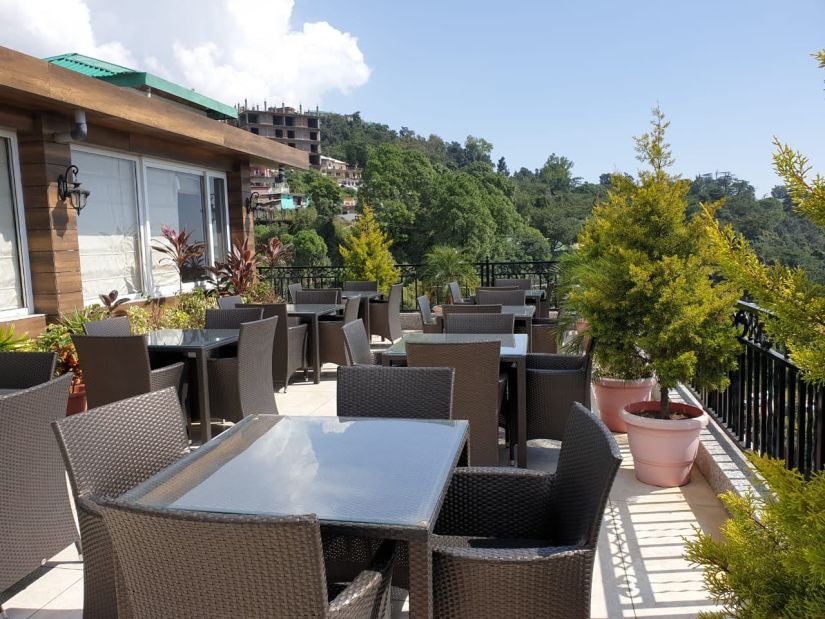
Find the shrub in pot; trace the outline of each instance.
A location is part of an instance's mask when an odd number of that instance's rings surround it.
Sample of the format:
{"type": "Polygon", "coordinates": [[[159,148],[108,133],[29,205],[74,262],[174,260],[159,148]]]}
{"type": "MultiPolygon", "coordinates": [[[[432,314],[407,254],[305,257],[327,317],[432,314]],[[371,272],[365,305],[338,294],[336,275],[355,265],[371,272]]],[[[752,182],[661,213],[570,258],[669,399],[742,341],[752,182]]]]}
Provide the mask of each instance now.
{"type": "Polygon", "coordinates": [[[709,239],[699,218],[687,218],[687,196],[691,183],[668,173],[672,158],[664,137],[668,125],[659,109],[655,108],[651,131],[635,139],[638,158],[650,168],[639,172],[638,179],[614,174],[608,197],[595,206],[578,239],[578,249],[571,268],[570,303],[578,315],[588,321],[590,335],[594,337],[602,375],[614,373],[616,378],[656,376],[661,387],[660,401],[627,405],[619,415],[628,426],[628,438],[638,478],[648,483],[665,486],[686,484],[698,444],[699,431],[708,421],[703,410],[670,403],[669,392],[681,382],[703,387],[724,388],[739,349],[732,318],[741,290],[736,285],[717,279],[709,239]]]}

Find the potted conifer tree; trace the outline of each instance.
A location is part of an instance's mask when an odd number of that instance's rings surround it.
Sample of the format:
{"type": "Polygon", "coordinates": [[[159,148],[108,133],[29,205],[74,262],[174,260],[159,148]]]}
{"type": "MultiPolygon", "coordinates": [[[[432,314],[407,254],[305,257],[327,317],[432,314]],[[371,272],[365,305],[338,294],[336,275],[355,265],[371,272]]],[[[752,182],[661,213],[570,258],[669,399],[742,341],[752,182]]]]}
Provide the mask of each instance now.
{"type": "Polygon", "coordinates": [[[602,373],[623,379],[655,376],[660,384],[660,401],[645,400],[627,404],[619,414],[626,425],[638,480],[665,487],[686,484],[697,451],[699,433],[709,420],[703,410],[670,401],[670,390],[683,383],[720,388],[726,385],[728,372],[735,363],[738,345],[732,319],[742,289],[716,277],[709,239],[699,218],[687,218],[687,196],[691,183],[667,173],[673,162],[665,136],[668,124],[659,108],[654,108],[651,131],[635,139],[638,159],[648,167],[635,178],[615,174],[608,198],[597,205],[581,232],[569,300],[576,312],[589,323],[590,334],[596,339],[597,360],[602,364],[602,373]]]}

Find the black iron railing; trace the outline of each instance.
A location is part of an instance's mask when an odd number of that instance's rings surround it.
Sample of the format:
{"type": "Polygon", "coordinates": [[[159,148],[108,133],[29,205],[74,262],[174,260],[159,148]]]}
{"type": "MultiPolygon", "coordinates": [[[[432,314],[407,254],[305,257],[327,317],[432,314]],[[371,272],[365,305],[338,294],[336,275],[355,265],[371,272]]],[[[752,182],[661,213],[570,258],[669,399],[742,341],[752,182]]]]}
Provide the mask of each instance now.
{"type": "Polygon", "coordinates": [[[743,346],[737,369],[730,373],[730,386],[724,391],[696,390],[703,404],[709,411],[745,449],[785,460],[787,467],[799,469],[806,476],[823,469],[823,449],[825,445],[825,428],[823,422],[823,403],[825,389],[808,384],[800,376],[799,370],[783,351],[773,346],[764,330],[765,311],[750,303],[740,302],[734,322],[742,329],[739,339],[743,346]]]}
{"type": "MultiPolygon", "coordinates": [[[[260,267],[260,274],[270,282],[276,292],[286,299],[289,283],[300,283],[306,288],[341,287],[348,276],[345,268],[338,266],[315,267],[311,266],[288,266],[268,269],[260,267]]],[[[493,262],[488,260],[474,264],[478,271],[480,285],[485,286],[494,285],[497,279],[506,278],[514,278],[529,279],[534,287],[546,288],[548,284],[556,284],[557,261],[493,262]]],[[[423,279],[423,264],[405,264],[398,265],[400,272],[399,282],[404,285],[402,311],[416,311],[415,298],[425,293],[434,293],[434,303],[445,302],[444,291],[433,287],[423,279]]],[[[473,294],[475,290],[464,290],[465,295],[473,294]]],[[[551,305],[555,308],[555,297],[551,301],[551,305]]]]}

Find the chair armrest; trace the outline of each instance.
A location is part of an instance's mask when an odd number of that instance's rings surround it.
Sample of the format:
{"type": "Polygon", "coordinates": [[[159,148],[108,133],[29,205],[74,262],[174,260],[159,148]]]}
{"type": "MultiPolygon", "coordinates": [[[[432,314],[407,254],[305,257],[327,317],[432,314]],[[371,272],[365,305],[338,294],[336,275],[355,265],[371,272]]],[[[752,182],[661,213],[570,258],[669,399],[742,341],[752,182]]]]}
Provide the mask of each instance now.
{"type": "Polygon", "coordinates": [[[342,591],[331,602],[329,606],[329,617],[335,619],[359,618],[369,616],[388,616],[389,612],[391,583],[396,547],[395,542],[386,541],[381,544],[372,562],[367,569],[363,571],[342,591]],[[373,613],[378,607],[386,611],[386,615],[373,613]]]}
{"type": "Polygon", "coordinates": [[[435,527],[435,533],[443,535],[452,535],[538,539],[547,537],[547,527],[550,520],[549,498],[553,475],[539,471],[470,467],[455,470],[435,527]]]}
{"type": "Polygon", "coordinates": [[[184,367],[184,363],[179,362],[174,364],[156,369],[151,371],[150,376],[150,386],[152,391],[157,391],[169,387],[179,388],[184,367]]]}
{"type": "Polygon", "coordinates": [[[590,561],[596,550],[579,546],[563,546],[496,548],[452,546],[445,544],[441,544],[436,540],[434,554],[464,561],[495,562],[521,563],[530,564],[552,561],[567,562],[585,560],[590,561]]]}
{"type": "Polygon", "coordinates": [[[585,371],[588,357],[581,355],[553,354],[554,353],[533,353],[527,355],[526,364],[527,370],[575,371],[585,371]]]}

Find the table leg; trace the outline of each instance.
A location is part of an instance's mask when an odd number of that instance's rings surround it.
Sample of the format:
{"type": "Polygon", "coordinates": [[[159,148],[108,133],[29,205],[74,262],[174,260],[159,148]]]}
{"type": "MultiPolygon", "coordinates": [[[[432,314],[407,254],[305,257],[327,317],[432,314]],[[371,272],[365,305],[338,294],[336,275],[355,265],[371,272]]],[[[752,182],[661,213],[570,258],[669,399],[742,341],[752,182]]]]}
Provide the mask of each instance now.
{"type": "Polygon", "coordinates": [[[211,439],[211,414],[209,404],[209,394],[207,362],[209,351],[199,350],[196,353],[196,366],[198,385],[198,399],[201,429],[201,438],[203,445],[211,439]]]}
{"type": "Polygon", "coordinates": [[[517,403],[516,419],[517,447],[517,464],[519,468],[527,468],[526,409],[526,359],[522,356],[516,361],[517,387],[516,391],[517,403]]]}
{"type": "Polygon", "coordinates": [[[370,320],[370,300],[367,296],[362,296],[360,301],[362,310],[362,318],[367,335],[369,340],[371,341],[370,320]]]}
{"type": "Polygon", "coordinates": [[[429,541],[425,542],[408,542],[409,564],[409,615],[410,619],[421,618],[433,618],[432,566],[432,555],[429,541]]]}
{"type": "Polygon", "coordinates": [[[314,357],[313,361],[314,377],[314,384],[320,384],[320,353],[319,338],[318,315],[316,314],[312,316],[311,323],[311,328],[313,340],[313,351],[314,357]]]}

